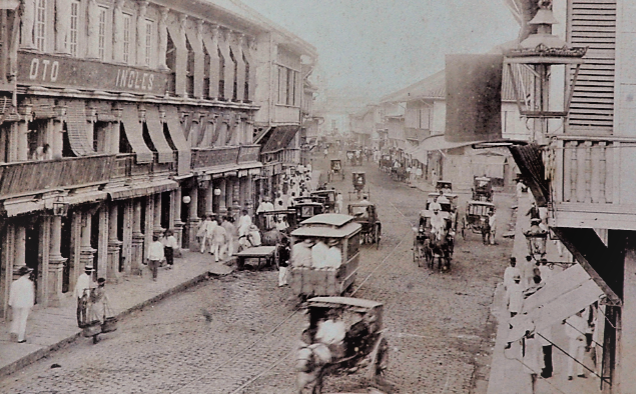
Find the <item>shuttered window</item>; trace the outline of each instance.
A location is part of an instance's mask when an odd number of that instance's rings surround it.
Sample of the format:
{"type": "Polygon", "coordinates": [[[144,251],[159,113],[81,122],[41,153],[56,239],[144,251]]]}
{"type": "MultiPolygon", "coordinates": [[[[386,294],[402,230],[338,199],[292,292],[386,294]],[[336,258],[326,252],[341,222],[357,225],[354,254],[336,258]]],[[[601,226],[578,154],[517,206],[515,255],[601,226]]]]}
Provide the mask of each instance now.
{"type": "MultiPolygon", "coordinates": [[[[581,67],[571,103],[568,126],[568,133],[577,134],[581,133],[590,134],[611,134],[612,130],[614,103],[615,57],[616,29],[616,0],[569,0],[568,35],[568,41],[575,47],[589,47],[584,63],[581,67]]],[[[570,71],[570,78],[574,74],[570,71]]]]}

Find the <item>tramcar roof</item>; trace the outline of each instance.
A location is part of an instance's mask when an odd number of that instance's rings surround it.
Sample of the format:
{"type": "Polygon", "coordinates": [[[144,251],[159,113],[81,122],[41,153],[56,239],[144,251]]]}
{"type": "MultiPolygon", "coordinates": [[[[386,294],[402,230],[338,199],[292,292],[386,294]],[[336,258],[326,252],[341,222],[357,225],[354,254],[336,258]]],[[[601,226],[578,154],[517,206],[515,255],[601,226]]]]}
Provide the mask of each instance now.
{"type": "Polygon", "coordinates": [[[362,308],[371,309],[384,305],[381,303],[376,301],[357,298],[349,297],[314,297],[307,301],[309,307],[328,307],[340,305],[353,306],[362,308]]]}
{"type": "Polygon", "coordinates": [[[490,202],[480,201],[472,200],[467,202],[469,203],[467,204],[472,205],[476,205],[493,206],[493,207],[496,205],[490,202]]]}
{"type": "Polygon", "coordinates": [[[328,213],[330,214],[319,214],[305,220],[300,223],[301,227],[293,231],[290,235],[295,236],[305,237],[309,236],[314,237],[339,238],[343,238],[360,231],[361,225],[353,221],[353,217],[348,215],[336,214],[328,213]]]}
{"type": "Polygon", "coordinates": [[[327,213],[325,214],[319,214],[305,220],[300,223],[302,225],[316,224],[320,224],[338,227],[342,226],[352,221],[353,217],[348,215],[331,213],[327,213]]]}

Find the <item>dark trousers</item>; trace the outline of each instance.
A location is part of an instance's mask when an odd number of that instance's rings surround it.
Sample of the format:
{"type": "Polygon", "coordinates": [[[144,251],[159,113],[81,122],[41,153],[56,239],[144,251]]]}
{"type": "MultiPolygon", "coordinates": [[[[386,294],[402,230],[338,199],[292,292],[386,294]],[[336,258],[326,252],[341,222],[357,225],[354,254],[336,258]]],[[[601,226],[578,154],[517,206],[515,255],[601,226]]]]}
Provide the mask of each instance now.
{"type": "Polygon", "coordinates": [[[541,375],[543,378],[547,378],[551,377],[553,372],[552,353],[552,345],[548,345],[546,346],[542,346],[544,363],[544,367],[542,371],[541,375]]]}
{"type": "Polygon", "coordinates": [[[86,323],[87,313],[87,304],[86,299],[87,298],[83,297],[77,299],[77,308],[76,312],[78,327],[82,328],[86,323]]]}
{"type": "Polygon", "coordinates": [[[152,271],[153,280],[155,280],[157,279],[159,264],[160,266],[160,261],[158,260],[149,260],[149,267],[152,271]]]}
{"type": "Polygon", "coordinates": [[[169,266],[173,265],[174,259],[174,249],[171,247],[164,247],[164,253],[167,265],[169,266]]]}

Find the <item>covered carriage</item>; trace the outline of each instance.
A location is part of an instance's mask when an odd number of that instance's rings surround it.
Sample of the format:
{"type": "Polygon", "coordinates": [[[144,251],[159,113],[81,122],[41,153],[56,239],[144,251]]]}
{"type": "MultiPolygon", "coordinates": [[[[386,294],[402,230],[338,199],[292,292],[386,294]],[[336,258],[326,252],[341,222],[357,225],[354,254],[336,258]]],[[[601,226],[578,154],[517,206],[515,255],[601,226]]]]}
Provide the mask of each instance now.
{"type": "Polygon", "coordinates": [[[337,177],[344,181],[345,177],[344,171],[343,167],[342,162],[340,159],[331,159],[330,164],[330,170],[328,174],[328,182],[330,182],[334,181],[337,177]]]}
{"type": "Polygon", "coordinates": [[[437,259],[439,269],[445,271],[449,269],[454,251],[455,233],[455,229],[453,228],[454,216],[452,212],[441,211],[421,210],[419,218],[418,226],[414,228],[413,253],[414,262],[421,266],[425,263],[432,269],[435,265],[437,259]],[[443,224],[436,226],[436,220],[443,224]]]}
{"type": "Polygon", "coordinates": [[[472,200],[467,203],[466,211],[461,221],[461,232],[464,239],[466,238],[466,234],[469,230],[475,233],[483,233],[488,225],[488,219],[492,211],[493,214],[495,210],[495,206],[493,203],[485,201],[478,201],[472,200]]]}
{"type": "Polygon", "coordinates": [[[359,171],[352,171],[352,184],[353,190],[349,192],[349,199],[351,199],[352,195],[359,199],[362,197],[363,193],[368,196],[370,196],[370,191],[367,189],[365,192],[366,180],[366,172],[358,170],[359,171]]]}
{"type": "Polygon", "coordinates": [[[378,217],[377,208],[374,204],[368,201],[363,201],[355,203],[350,203],[348,206],[348,214],[354,217],[354,220],[362,226],[361,231],[361,240],[366,244],[374,244],[379,247],[381,236],[381,223],[378,217]]]}

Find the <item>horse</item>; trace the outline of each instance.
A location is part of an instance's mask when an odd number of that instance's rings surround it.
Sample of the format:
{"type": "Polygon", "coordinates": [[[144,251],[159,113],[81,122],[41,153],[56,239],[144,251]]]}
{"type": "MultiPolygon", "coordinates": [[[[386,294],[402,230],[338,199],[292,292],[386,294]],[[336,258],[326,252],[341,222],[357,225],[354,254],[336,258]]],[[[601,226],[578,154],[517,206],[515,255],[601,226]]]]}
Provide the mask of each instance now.
{"type": "Polygon", "coordinates": [[[297,378],[297,394],[303,394],[305,389],[309,389],[311,394],[321,394],[322,390],[324,373],[324,368],[327,363],[331,361],[331,353],[329,349],[325,344],[319,343],[308,345],[304,341],[298,351],[296,369],[298,373],[297,378]]]}
{"type": "Polygon", "coordinates": [[[439,231],[432,232],[428,240],[428,246],[426,256],[431,270],[434,266],[435,258],[438,258],[438,269],[445,271],[450,269],[451,250],[452,246],[451,242],[449,239],[449,223],[447,220],[447,225],[439,229],[439,231]]]}

